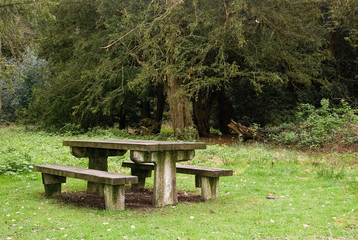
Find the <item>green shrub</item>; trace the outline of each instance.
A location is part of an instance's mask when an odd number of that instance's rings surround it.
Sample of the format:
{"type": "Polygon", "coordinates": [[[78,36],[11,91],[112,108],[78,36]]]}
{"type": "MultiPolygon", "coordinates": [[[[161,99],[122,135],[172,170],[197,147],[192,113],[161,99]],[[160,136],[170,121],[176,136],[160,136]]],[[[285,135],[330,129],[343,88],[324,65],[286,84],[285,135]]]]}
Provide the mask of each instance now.
{"type": "Polygon", "coordinates": [[[330,106],[329,100],[325,99],[321,99],[321,108],[316,108],[309,104],[301,104],[298,108],[296,114],[297,122],[290,125],[285,124],[281,126],[280,131],[277,131],[271,134],[271,138],[275,141],[286,144],[297,144],[300,146],[305,146],[316,147],[333,141],[338,138],[343,138],[343,143],[357,143],[358,135],[357,131],[351,131],[358,126],[358,121],[357,110],[350,107],[346,102],[342,100],[340,105],[335,107],[330,106]]]}
{"type": "Polygon", "coordinates": [[[185,130],[181,131],[178,128],[177,131],[176,136],[179,140],[190,141],[196,141],[197,137],[197,131],[195,127],[190,126],[185,128],[183,129],[185,130]]]}
{"type": "Polygon", "coordinates": [[[84,132],[84,128],[83,130],[79,124],[70,123],[66,123],[63,127],[59,129],[59,132],[62,133],[67,136],[83,134],[84,132]]]}
{"type": "Polygon", "coordinates": [[[273,135],[272,137],[273,139],[285,144],[293,144],[298,142],[298,139],[299,137],[297,133],[292,131],[288,132],[284,131],[277,135],[273,135]]]}

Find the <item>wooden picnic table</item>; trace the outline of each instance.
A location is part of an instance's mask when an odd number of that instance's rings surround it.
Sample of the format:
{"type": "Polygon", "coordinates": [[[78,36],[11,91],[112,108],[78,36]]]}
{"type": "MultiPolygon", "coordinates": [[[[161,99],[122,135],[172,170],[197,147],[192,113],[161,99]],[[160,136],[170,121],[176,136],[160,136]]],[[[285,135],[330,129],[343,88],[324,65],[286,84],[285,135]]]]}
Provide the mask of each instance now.
{"type": "MultiPolygon", "coordinates": [[[[155,206],[158,207],[177,204],[176,169],[176,162],[183,161],[187,161],[193,159],[195,155],[195,149],[205,149],[207,144],[198,142],[180,142],[158,141],[132,140],[67,140],[63,142],[63,146],[69,146],[71,152],[75,157],[82,158],[89,158],[89,163],[88,168],[97,170],[108,171],[108,163],[107,158],[110,156],[119,156],[124,155],[129,149],[131,160],[136,163],[141,163],[150,162],[154,163],[154,186],[153,201],[155,206]]],[[[99,195],[103,195],[103,184],[88,182],[87,189],[87,193],[94,193],[99,195]]]]}

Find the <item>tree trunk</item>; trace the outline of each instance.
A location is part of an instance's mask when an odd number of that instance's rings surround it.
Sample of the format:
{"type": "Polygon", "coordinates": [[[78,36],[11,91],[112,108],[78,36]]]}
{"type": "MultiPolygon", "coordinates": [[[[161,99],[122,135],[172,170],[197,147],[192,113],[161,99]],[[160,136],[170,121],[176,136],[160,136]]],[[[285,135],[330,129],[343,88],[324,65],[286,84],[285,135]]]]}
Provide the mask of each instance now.
{"type": "Polygon", "coordinates": [[[155,119],[156,122],[160,122],[162,121],[165,105],[165,101],[164,88],[163,84],[158,84],[156,89],[157,91],[157,106],[156,110],[155,119]]]}
{"type": "Polygon", "coordinates": [[[119,122],[119,129],[126,129],[126,126],[127,124],[125,112],[122,110],[121,111],[119,122]]]}
{"type": "MultiPolygon", "coordinates": [[[[171,73],[167,73],[166,77],[167,77],[166,89],[169,103],[170,115],[173,128],[175,136],[186,135],[185,130],[189,127],[195,127],[190,111],[189,97],[187,95],[185,91],[181,86],[181,81],[175,74],[171,73]]],[[[171,26],[166,29],[167,33],[165,39],[167,48],[166,53],[166,66],[172,66],[175,64],[173,58],[175,46],[177,41],[176,33],[179,27],[177,26],[168,25],[171,26]]],[[[167,7],[172,7],[176,4],[180,4],[184,2],[183,0],[166,0],[167,7]]],[[[195,133],[195,137],[197,137],[197,133],[195,133]]]]}
{"type": "Polygon", "coordinates": [[[233,109],[232,105],[226,95],[226,93],[225,88],[224,88],[220,90],[218,100],[219,123],[219,127],[222,134],[228,134],[230,133],[230,129],[228,126],[229,123],[233,116],[232,117],[233,109]]]}
{"type": "Polygon", "coordinates": [[[166,88],[169,102],[170,114],[173,127],[175,136],[177,136],[184,133],[185,128],[190,127],[194,127],[194,123],[190,111],[189,99],[185,92],[181,87],[180,82],[174,75],[168,73],[167,78],[168,82],[167,89],[166,88]]]}
{"type": "MultiPolygon", "coordinates": [[[[1,78],[0,81],[0,123],[2,119],[2,100],[3,92],[1,78]]],[[[1,65],[0,67],[1,69],[1,65]]]]}
{"type": "Polygon", "coordinates": [[[236,121],[231,120],[230,124],[228,126],[231,128],[236,132],[242,137],[244,141],[252,139],[255,140],[260,141],[264,140],[263,135],[256,129],[249,127],[247,127],[239,123],[234,122],[236,121]]]}
{"type": "Polygon", "coordinates": [[[157,106],[155,114],[155,119],[156,126],[153,126],[153,128],[152,132],[155,134],[156,134],[160,133],[162,122],[165,105],[165,99],[164,88],[163,84],[159,83],[158,84],[156,88],[157,94],[157,106]]]}
{"type": "Polygon", "coordinates": [[[147,100],[143,100],[141,103],[141,117],[142,119],[151,118],[150,113],[151,111],[150,106],[150,102],[147,100]]]}
{"type": "Polygon", "coordinates": [[[216,101],[216,93],[214,93],[209,90],[206,94],[200,93],[197,99],[193,101],[193,103],[194,123],[196,124],[198,131],[200,137],[209,137],[210,133],[210,128],[209,121],[211,114],[212,114],[214,105],[216,101]]]}
{"type": "Polygon", "coordinates": [[[202,137],[209,137],[210,133],[210,129],[208,116],[206,107],[204,107],[205,103],[204,105],[200,100],[196,101],[193,101],[193,107],[194,117],[194,121],[197,127],[199,136],[202,137]]]}
{"type": "MultiPolygon", "coordinates": [[[[0,121],[1,123],[2,117],[2,102],[3,90],[2,81],[1,83],[2,78],[0,74],[0,121]]],[[[2,46],[1,35],[0,37],[0,60],[1,62],[2,54],[2,46]]],[[[3,66],[2,66],[0,62],[0,72],[1,74],[3,66]]]]}

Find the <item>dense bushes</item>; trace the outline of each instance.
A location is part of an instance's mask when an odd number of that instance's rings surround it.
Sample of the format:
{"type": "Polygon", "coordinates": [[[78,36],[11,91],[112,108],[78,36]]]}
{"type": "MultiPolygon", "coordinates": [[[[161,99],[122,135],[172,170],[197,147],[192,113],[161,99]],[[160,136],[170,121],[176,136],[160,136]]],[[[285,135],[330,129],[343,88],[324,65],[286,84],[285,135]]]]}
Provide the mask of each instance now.
{"type": "Polygon", "coordinates": [[[272,139],[281,143],[290,144],[296,144],[300,146],[309,146],[314,147],[335,141],[339,141],[343,143],[358,143],[358,113],[357,109],[352,109],[343,99],[338,106],[330,106],[330,102],[326,99],[321,99],[321,105],[318,109],[309,104],[301,104],[298,108],[296,114],[296,121],[292,123],[281,125],[276,131],[278,132],[270,134],[272,139]]]}
{"type": "Polygon", "coordinates": [[[33,87],[37,84],[39,80],[43,78],[45,74],[46,61],[37,57],[37,55],[35,52],[28,50],[24,56],[22,61],[18,61],[15,65],[17,70],[17,74],[11,76],[7,81],[8,83],[2,86],[3,89],[0,89],[3,93],[2,98],[2,115],[0,112],[0,122],[14,122],[24,120],[26,120],[27,115],[27,111],[29,104],[33,98],[32,91],[33,87]]]}

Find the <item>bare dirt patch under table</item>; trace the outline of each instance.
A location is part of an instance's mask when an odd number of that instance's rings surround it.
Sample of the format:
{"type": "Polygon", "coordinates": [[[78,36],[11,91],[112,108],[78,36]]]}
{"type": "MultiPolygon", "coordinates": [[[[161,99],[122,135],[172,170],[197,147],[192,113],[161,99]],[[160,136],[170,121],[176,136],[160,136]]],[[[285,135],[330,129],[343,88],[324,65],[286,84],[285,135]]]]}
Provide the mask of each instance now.
{"type": "MultiPolygon", "coordinates": [[[[99,196],[87,193],[83,191],[77,192],[63,192],[60,196],[56,197],[59,202],[72,205],[79,207],[84,207],[101,209],[105,208],[104,198],[99,196]]],[[[154,207],[152,203],[153,195],[153,189],[138,189],[126,188],[125,193],[125,209],[133,209],[142,210],[153,209],[154,207]]],[[[201,202],[201,196],[186,192],[187,191],[179,191],[178,194],[178,202],[201,202]]]]}

